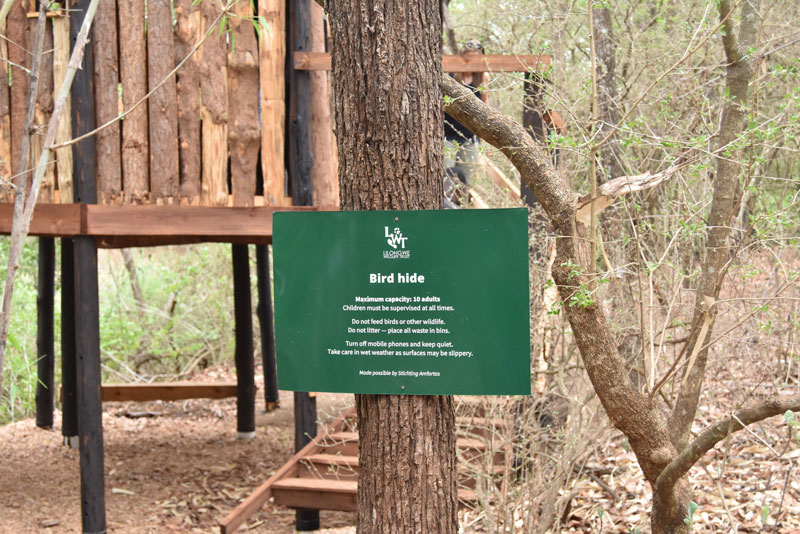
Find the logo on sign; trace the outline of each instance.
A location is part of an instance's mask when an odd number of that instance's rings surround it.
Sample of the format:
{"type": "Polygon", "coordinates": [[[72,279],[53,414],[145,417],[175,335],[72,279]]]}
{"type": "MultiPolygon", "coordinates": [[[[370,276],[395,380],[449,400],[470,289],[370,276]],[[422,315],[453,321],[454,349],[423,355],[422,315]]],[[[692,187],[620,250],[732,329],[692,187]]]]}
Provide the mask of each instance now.
{"type": "Polygon", "coordinates": [[[389,226],[384,226],[384,234],[387,244],[394,250],[385,250],[383,253],[383,257],[387,259],[410,258],[410,251],[405,249],[408,238],[403,236],[401,230],[397,227],[390,233],[389,226]]]}

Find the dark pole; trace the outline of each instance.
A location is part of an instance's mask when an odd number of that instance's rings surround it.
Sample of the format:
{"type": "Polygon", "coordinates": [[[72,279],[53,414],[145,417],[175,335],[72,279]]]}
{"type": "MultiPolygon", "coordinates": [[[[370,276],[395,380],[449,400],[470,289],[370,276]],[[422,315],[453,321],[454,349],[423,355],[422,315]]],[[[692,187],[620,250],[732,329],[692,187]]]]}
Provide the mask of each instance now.
{"type": "Polygon", "coordinates": [[[279,394],[277,384],[277,378],[273,310],[270,282],[269,245],[256,245],[257,292],[258,296],[257,314],[259,319],[261,337],[262,359],[265,389],[265,404],[267,413],[279,407],[279,394]]]}
{"type": "Polygon", "coordinates": [[[77,373],[75,338],[75,303],[74,280],[74,254],[73,239],[64,237],[61,241],[61,349],[62,383],[61,401],[62,407],[62,433],[65,443],[73,448],[78,449],[77,380],[77,373]]]}
{"type": "MultiPolygon", "coordinates": [[[[308,0],[288,0],[287,62],[288,98],[288,166],[290,191],[295,205],[312,205],[313,199],[312,177],[313,159],[311,144],[311,76],[309,71],[298,71],[293,68],[292,55],[293,51],[310,51],[311,40],[310,27],[311,14],[308,0]]],[[[308,393],[294,392],[295,425],[295,444],[297,451],[316,435],[316,399],[308,393]]],[[[296,531],[313,531],[320,529],[319,510],[297,509],[296,514],[296,531]]]]}
{"type": "Polygon", "coordinates": [[[55,267],[55,238],[39,237],[37,314],[38,318],[37,333],[37,372],[38,380],[35,397],[36,405],[36,425],[41,428],[51,429],[53,425],[54,393],[54,289],[55,267]]]}
{"type": "MultiPolygon", "coordinates": [[[[80,451],[82,526],[84,534],[105,533],[107,529],[105,510],[101,367],[100,357],[97,249],[93,238],[85,236],[74,237],[75,323],[75,346],[77,354],[77,396],[80,451]]],[[[84,53],[82,65],[76,74],[71,90],[73,135],[78,136],[95,129],[95,112],[93,82],[93,40],[90,34],[84,53]]],[[[73,146],[74,202],[96,204],[96,137],[92,136],[73,146]]],[[[89,0],[79,0],[75,3],[70,26],[71,49],[75,47],[75,41],[89,5],[89,0]]]]}
{"type": "MultiPolygon", "coordinates": [[[[543,115],[544,111],[543,104],[543,98],[544,90],[542,78],[536,73],[526,72],[524,78],[523,116],[522,121],[523,126],[534,139],[540,141],[546,141],[545,127],[543,115]]],[[[526,183],[521,182],[521,194],[522,198],[528,206],[533,206],[539,202],[532,191],[526,183]]]]}
{"type": "Polygon", "coordinates": [[[248,246],[232,244],[235,328],[235,362],[237,378],[237,438],[242,439],[252,439],[255,435],[255,392],[253,346],[253,334],[248,246]]]}

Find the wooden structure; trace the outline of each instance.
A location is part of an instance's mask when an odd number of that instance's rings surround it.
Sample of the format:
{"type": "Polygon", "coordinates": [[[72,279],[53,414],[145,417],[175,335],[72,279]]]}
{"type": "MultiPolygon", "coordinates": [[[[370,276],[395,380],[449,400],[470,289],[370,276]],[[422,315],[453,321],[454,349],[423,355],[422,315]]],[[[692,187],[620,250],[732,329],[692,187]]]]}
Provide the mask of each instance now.
{"type": "MultiPolygon", "coordinates": [[[[351,408],[346,411],[299,451],[252,494],[220,522],[220,534],[228,534],[234,532],[271,499],[279,505],[295,508],[353,511],[357,511],[357,485],[359,470],[357,421],[355,410],[351,408]]],[[[478,501],[475,491],[476,479],[470,475],[470,464],[500,466],[493,472],[491,483],[501,485],[503,476],[510,470],[511,451],[507,450],[508,446],[495,449],[491,447],[491,428],[504,426],[505,422],[501,420],[491,420],[481,417],[462,416],[457,418],[457,445],[460,471],[458,493],[459,505],[463,507],[475,507],[478,501]],[[487,455],[492,457],[487,461],[487,455]]]]}
{"type": "MultiPolygon", "coordinates": [[[[232,243],[236,342],[237,432],[244,438],[255,431],[252,323],[247,244],[256,244],[258,296],[267,407],[275,407],[278,402],[267,245],[272,240],[272,214],[279,210],[335,209],[338,198],[335,145],[331,126],[330,95],[323,14],[313,0],[266,0],[234,3],[230,15],[222,12],[218,3],[187,0],[101,0],[81,69],[77,74],[35,212],[29,234],[39,237],[39,385],[36,392],[37,426],[52,427],[54,398],[54,303],[55,238],[61,239],[61,272],[62,433],[68,442],[80,445],[83,531],[102,532],[106,529],[103,466],[102,401],[170,399],[234,395],[233,385],[205,386],[195,385],[101,386],[97,269],[97,249],[211,242],[232,243]]],[[[34,0],[13,0],[6,27],[8,40],[0,40],[2,78],[13,83],[0,83],[0,233],[11,233],[15,181],[27,179],[20,159],[31,63],[37,5],[34,0]]],[[[36,100],[31,161],[37,161],[43,149],[41,132],[53,113],[54,94],[64,79],[68,57],[89,1],[72,0],[67,9],[48,13],[42,62],[40,91],[36,100]]],[[[447,55],[443,61],[445,71],[531,71],[549,66],[547,56],[486,56],[475,61],[447,55]]],[[[295,393],[296,450],[303,449],[316,433],[316,411],[313,395],[295,393]]],[[[311,528],[319,522],[314,512],[298,514],[298,527],[311,528]]]]}

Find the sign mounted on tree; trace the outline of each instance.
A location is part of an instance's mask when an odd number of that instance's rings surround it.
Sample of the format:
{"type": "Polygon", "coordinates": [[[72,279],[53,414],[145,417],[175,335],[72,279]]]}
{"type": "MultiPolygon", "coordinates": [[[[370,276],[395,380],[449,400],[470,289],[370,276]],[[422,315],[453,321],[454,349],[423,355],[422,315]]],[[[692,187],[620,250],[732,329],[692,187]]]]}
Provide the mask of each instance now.
{"type": "Polygon", "coordinates": [[[287,390],[390,394],[470,394],[477,395],[530,394],[529,278],[527,208],[492,210],[402,211],[275,213],[274,220],[276,334],[279,387],[287,390]]]}

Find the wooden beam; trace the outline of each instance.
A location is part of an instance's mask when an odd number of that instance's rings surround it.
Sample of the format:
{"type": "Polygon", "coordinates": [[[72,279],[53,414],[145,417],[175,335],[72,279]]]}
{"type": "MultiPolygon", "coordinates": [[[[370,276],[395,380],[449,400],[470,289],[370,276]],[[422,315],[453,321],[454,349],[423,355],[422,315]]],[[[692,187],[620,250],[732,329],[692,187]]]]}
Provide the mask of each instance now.
{"type": "MultiPolygon", "coordinates": [[[[486,55],[467,58],[457,55],[442,55],[443,71],[448,73],[463,72],[527,72],[533,70],[545,70],[550,66],[551,57],[547,55],[486,55]]],[[[331,58],[329,53],[313,52],[294,52],[293,61],[295,70],[331,70],[331,58]]]]}
{"type": "Polygon", "coordinates": [[[67,443],[73,446],[72,441],[77,441],[78,431],[77,406],[77,375],[75,337],[75,300],[74,249],[72,239],[61,239],[61,342],[62,392],[61,396],[62,412],[62,435],[67,443]]]}
{"type": "Polygon", "coordinates": [[[237,381],[237,438],[242,439],[250,439],[255,436],[255,395],[252,316],[251,301],[251,292],[248,245],[232,245],[233,281],[235,328],[235,362],[237,381]]]}
{"type": "Polygon", "coordinates": [[[273,411],[279,404],[279,394],[277,382],[273,302],[271,292],[269,257],[269,245],[256,245],[256,252],[257,292],[258,296],[257,313],[259,321],[262,355],[262,360],[265,388],[265,404],[267,412],[273,411]]]}
{"type": "MultiPolygon", "coordinates": [[[[81,204],[41,204],[37,203],[34,209],[34,213],[29,232],[31,236],[59,237],[72,237],[81,234],[81,204]]],[[[13,216],[13,203],[1,203],[0,208],[0,234],[10,235],[13,216]]]]}
{"type": "Polygon", "coordinates": [[[237,387],[235,383],[191,383],[175,382],[173,383],[134,384],[107,384],[102,386],[102,402],[117,402],[128,401],[141,402],[158,400],[169,401],[204,398],[209,399],[221,399],[237,396],[237,387]]]}

